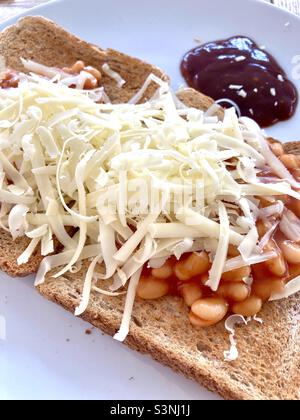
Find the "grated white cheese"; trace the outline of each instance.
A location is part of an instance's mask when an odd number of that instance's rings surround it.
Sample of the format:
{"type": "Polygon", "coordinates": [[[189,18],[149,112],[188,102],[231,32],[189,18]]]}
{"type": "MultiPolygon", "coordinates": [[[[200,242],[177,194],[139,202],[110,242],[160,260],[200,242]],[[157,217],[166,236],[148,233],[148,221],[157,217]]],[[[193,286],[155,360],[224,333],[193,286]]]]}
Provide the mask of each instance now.
{"type": "Polygon", "coordinates": [[[246,319],[241,315],[231,315],[226,319],[225,324],[225,328],[229,334],[230,346],[229,350],[224,352],[224,360],[227,362],[232,362],[238,360],[239,354],[237,346],[237,342],[235,338],[236,333],[235,331],[235,327],[243,324],[247,326],[252,320],[262,325],[263,324],[263,320],[255,315],[246,319]]]}
{"type": "Polygon", "coordinates": [[[96,256],[93,260],[88,269],[85,277],[82,295],[81,300],[79,305],[75,310],[75,316],[79,316],[83,314],[86,310],[88,306],[90,298],[90,294],[92,289],[92,283],[95,269],[97,264],[101,262],[102,258],[101,256],[96,256]]]}
{"type": "MultiPolygon", "coordinates": [[[[56,83],[35,75],[23,76],[19,88],[0,91],[0,126],[2,133],[0,140],[0,225],[15,238],[25,235],[30,238],[29,246],[18,259],[19,264],[25,264],[39,246],[44,257],[36,278],[36,285],[42,284],[50,270],[56,270],[52,278],[79,270],[83,262],[89,262],[89,268],[83,283],[83,295],[75,314],[82,314],[87,307],[91,293],[103,293],[112,296],[123,292],[129,283],[122,326],[116,339],[124,340],[128,331],[136,288],[143,266],[160,267],[171,255],[179,258],[186,252],[209,251],[212,264],[208,285],[216,291],[223,272],[274,258],[274,252],[260,253],[264,238],[259,244],[255,224],[258,216],[272,217],[283,209],[277,204],[259,212],[257,196],[274,197],[285,194],[300,200],[300,194],[291,187],[299,188],[299,184],[277,158],[273,155],[261,130],[252,120],[238,117],[234,108],[224,110],[223,120],[213,114],[219,109],[214,105],[207,113],[184,106],[176,100],[167,82],[151,74],[141,88],[128,104],[97,104],[86,92],[69,88],[62,83],[56,83]],[[270,166],[279,178],[278,182],[265,183],[257,177],[258,170],[270,166]],[[151,83],[157,85],[157,91],[150,101],[137,105],[151,83]],[[241,256],[227,260],[228,243],[240,247],[241,256]],[[95,280],[107,281],[112,276],[114,283],[102,288],[96,286],[95,280]],[[54,250],[54,236],[63,248],[61,253],[49,256],[54,250]]],[[[289,235],[298,234],[299,222],[285,211],[282,216],[289,220],[289,235]]],[[[38,67],[38,71],[54,76],[54,69],[38,67]]],[[[64,81],[64,74],[59,74],[59,80],[64,81]]],[[[26,62],[33,69],[36,64],[26,62]]]]}
{"type": "Polygon", "coordinates": [[[290,281],[286,284],[284,289],[282,293],[277,294],[273,294],[270,299],[270,301],[273,301],[280,300],[288,298],[293,295],[297,294],[300,290],[300,276],[297,276],[297,277],[290,281]]]}
{"type": "Polygon", "coordinates": [[[231,85],[230,84],[229,89],[235,90],[239,90],[243,89],[243,85],[231,85]]]}
{"type": "Polygon", "coordinates": [[[8,219],[8,227],[14,241],[17,237],[22,237],[25,233],[28,228],[28,225],[26,220],[26,216],[29,211],[29,207],[26,206],[22,204],[16,204],[12,209],[9,214],[8,219]]]}
{"type": "Polygon", "coordinates": [[[230,105],[235,109],[238,116],[241,117],[242,114],[240,108],[237,103],[233,101],[230,99],[226,98],[222,98],[222,99],[217,100],[214,102],[218,105],[221,105],[225,103],[225,104],[230,105]]]}
{"type": "Polygon", "coordinates": [[[248,96],[247,92],[243,89],[241,89],[237,94],[243,98],[246,98],[248,96]]]}
{"type": "Polygon", "coordinates": [[[116,81],[117,84],[119,88],[122,88],[126,83],[126,82],[120,75],[120,74],[112,70],[108,64],[109,63],[105,63],[102,67],[102,71],[111,78],[116,81]]]}
{"type": "Polygon", "coordinates": [[[214,291],[218,289],[224,269],[224,268],[228,253],[228,249],[230,241],[230,225],[226,208],[221,201],[218,206],[220,222],[220,232],[218,245],[215,257],[213,261],[212,267],[209,273],[209,281],[205,284],[214,291]]]}
{"type": "Polygon", "coordinates": [[[243,324],[247,325],[247,322],[245,318],[241,315],[233,315],[229,317],[228,317],[225,322],[225,329],[229,332],[230,336],[229,335],[230,343],[230,350],[224,352],[224,360],[228,362],[232,362],[238,359],[239,355],[239,353],[237,347],[237,343],[235,339],[235,326],[243,324]]]}
{"type": "Polygon", "coordinates": [[[190,238],[185,238],[184,240],[175,245],[175,246],[172,250],[173,253],[177,259],[178,261],[182,256],[182,255],[186,253],[191,251],[194,243],[192,239],[190,238]]]}
{"type": "Polygon", "coordinates": [[[142,271],[142,267],[131,277],[126,298],[124,313],[119,331],[115,334],[114,338],[115,340],[123,342],[126,338],[129,332],[130,325],[130,321],[132,312],[137,288],[140,278],[142,271]]]}
{"type": "Polygon", "coordinates": [[[246,57],[244,56],[239,56],[235,58],[236,63],[237,62],[240,62],[246,60],[246,57]]]}

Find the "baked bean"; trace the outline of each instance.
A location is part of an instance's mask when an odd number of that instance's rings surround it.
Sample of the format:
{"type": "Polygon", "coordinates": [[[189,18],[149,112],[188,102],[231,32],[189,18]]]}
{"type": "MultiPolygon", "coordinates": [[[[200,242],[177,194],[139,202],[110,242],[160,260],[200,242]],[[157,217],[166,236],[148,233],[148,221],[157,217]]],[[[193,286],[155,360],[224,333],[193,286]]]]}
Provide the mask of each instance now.
{"type": "Polygon", "coordinates": [[[89,90],[90,90],[94,89],[98,87],[98,83],[97,79],[93,76],[91,75],[90,77],[86,79],[84,86],[84,89],[89,90]]]}
{"type": "Polygon", "coordinates": [[[225,273],[223,273],[222,278],[223,281],[228,282],[241,282],[249,277],[251,273],[251,269],[249,266],[245,266],[225,273]]]}
{"type": "Polygon", "coordinates": [[[82,61],[77,61],[71,68],[67,68],[67,67],[63,68],[63,71],[73,74],[79,74],[83,71],[89,73],[91,77],[86,80],[84,87],[84,89],[90,90],[98,87],[102,76],[100,71],[95,68],[91,66],[85,66],[85,63],[82,61]]]}
{"type": "Polygon", "coordinates": [[[296,178],[298,181],[300,178],[300,169],[295,169],[297,170],[292,170],[291,172],[295,179],[296,178]]]}
{"type": "Polygon", "coordinates": [[[235,257],[240,256],[240,252],[239,252],[237,247],[231,244],[230,243],[228,250],[228,256],[232,258],[235,257]]]}
{"type": "Polygon", "coordinates": [[[284,280],[280,280],[276,278],[266,278],[263,277],[255,279],[252,285],[252,293],[256,296],[260,298],[265,302],[268,301],[273,293],[280,293],[283,291],[285,284],[284,280]]]}
{"type": "Polygon", "coordinates": [[[198,253],[192,253],[187,259],[180,261],[176,263],[174,271],[177,278],[182,281],[187,281],[194,277],[205,273],[209,270],[210,264],[209,258],[207,253],[203,251],[204,252],[198,253]]]}
{"type": "Polygon", "coordinates": [[[227,299],[234,300],[232,301],[239,302],[244,301],[249,295],[250,291],[248,286],[244,283],[239,283],[235,282],[233,283],[227,282],[220,285],[217,291],[217,294],[227,299]]]}
{"type": "Polygon", "coordinates": [[[17,88],[19,84],[19,76],[17,72],[11,70],[7,70],[4,74],[0,74],[0,88],[6,89],[9,88],[17,88]]]}
{"type": "Polygon", "coordinates": [[[190,307],[192,306],[194,302],[202,298],[203,293],[202,292],[201,286],[195,283],[187,283],[182,286],[181,293],[187,305],[190,307]]]}
{"type": "Polygon", "coordinates": [[[276,244],[274,240],[270,240],[269,242],[264,249],[267,251],[275,251],[278,255],[277,257],[267,261],[264,263],[265,265],[271,273],[279,277],[283,277],[286,275],[287,271],[287,264],[282,254],[282,253],[276,244]]]}
{"type": "Polygon", "coordinates": [[[265,263],[270,272],[275,275],[279,277],[283,277],[286,275],[287,271],[287,265],[282,255],[277,257],[271,260],[266,261],[265,263]]]}
{"type": "Polygon", "coordinates": [[[99,84],[100,81],[102,76],[101,75],[100,71],[93,67],[89,66],[88,66],[84,68],[85,71],[89,73],[96,79],[99,84]]]}
{"type": "Polygon", "coordinates": [[[270,146],[271,149],[274,154],[278,157],[284,154],[284,150],[282,145],[280,143],[274,142],[276,143],[271,143],[270,146]]]}
{"type": "Polygon", "coordinates": [[[289,205],[290,210],[292,210],[296,216],[300,218],[300,200],[299,200],[292,198],[291,199],[289,205]]]}
{"type": "Polygon", "coordinates": [[[143,299],[157,299],[164,296],[168,294],[169,290],[169,283],[165,280],[156,278],[152,276],[146,277],[142,276],[138,285],[137,290],[137,296],[143,299]]]}
{"type": "Polygon", "coordinates": [[[199,279],[200,283],[204,286],[206,286],[207,283],[209,279],[209,274],[207,273],[200,275],[199,279]]]}
{"type": "Polygon", "coordinates": [[[287,240],[283,240],[285,241],[280,241],[278,244],[281,250],[283,255],[287,262],[292,264],[296,264],[300,263],[300,244],[287,240]]]}
{"type": "Polygon", "coordinates": [[[215,322],[211,321],[206,321],[198,317],[191,311],[190,311],[189,315],[189,319],[192,325],[197,328],[205,328],[213,325],[216,324],[215,322]]]}
{"type": "Polygon", "coordinates": [[[80,74],[79,73],[84,70],[85,64],[83,61],[79,60],[71,67],[72,72],[76,74],[80,74]]]}
{"type": "Polygon", "coordinates": [[[263,303],[261,298],[254,296],[249,296],[245,301],[237,303],[232,306],[232,312],[246,317],[253,316],[260,312],[262,308],[262,303],[263,303]]]}
{"type": "Polygon", "coordinates": [[[70,67],[66,67],[62,68],[63,71],[67,73],[74,74],[78,74],[82,71],[84,70],[85,64],[83,61],[77,61],[70,67]]]}
{"type": "Polygon", "coordinates": [[[217,297],[206,298],[200,299],[193,303],[191,310],[196,316],[205,321],[210,321],[214,323],[217,323],[222,320],[225,316],[228,310],[229,305],[223,298],[217,297]]]}
{"type": "Polygon", "coordinates": [[[285,154],[280,156],[280,159],[287,169],[291,170],[295,170],[299,168],[300,168],[300,162],[299,157],[293,154],[285,154]]]}
{"type": "Polygon", "coordinates": [[[289,267],[289,274],[287,278],[287,280],[290,280],[295,278],[300,275],[300,264],[290,264],[289,267]]]}
{"type": "MultiPolygon", "coordinates": [[[[258,220],[257,225],[256,223],[258,233],[260,238],[261,238],[269,231],[272,226],[271,222],[270,222],[266,220],[258,220]]],[[[270,203],[269,204],[270,206],[270,203]]]]}
{"type": "Polygon", "coordinates": [[[275,203],[275,199],[270,200],[266,198],[262,197],[260,199],[260,208],[265,208],[270,206],[275,203]]]}
{"type": "Polygon", "coordinates": [[[168,260],[162,267],[158,268],[153,268],[151,272],[154,277],[161,279],[166,279],[170,278],[173,274],[173,264],[171,260],[168,260]]]}
{"type": "Polygon", "coordinates": [[[287,195],[279,195],[281,196],[277,196],[277,199],[278,201],[282,201],[284,205],[289,206],[291,201],[291,197],[287,195]]]}

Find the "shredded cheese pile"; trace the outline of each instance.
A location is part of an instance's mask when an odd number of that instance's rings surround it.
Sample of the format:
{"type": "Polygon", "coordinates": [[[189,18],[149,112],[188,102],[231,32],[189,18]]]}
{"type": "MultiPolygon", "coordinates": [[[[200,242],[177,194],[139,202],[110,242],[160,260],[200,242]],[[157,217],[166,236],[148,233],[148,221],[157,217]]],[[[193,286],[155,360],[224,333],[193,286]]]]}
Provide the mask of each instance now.
{"type": "MultiPolygon", "coordinates": [[[[0,225],[15,238],[25,235],[31,240],[29,246],[18,259],[19,264],[25,264],[39,246],[44,257],[36,277],[36,285],[43,283],[48,272],[56,268],[55,278],[80,268],[81,261],[86,260],[91,264],[86,274],[82,299],[75,313],[79,316],[87,309],[91,290],[114,296],[127,291],[123,323],[116,338],[123,341],[128,333],[135,292],[144,264],[158,268],[173,254],[179,259],[183,253],[206,250],[210,255],[212,263],[208,284],[213,291],[217,290],[223,272],[274,258],[274,252],[263,253],[255,223],[260,214],[258,196],[279,196],[285,193],[300,200],[300,194],[294,190],[300,186],[279,160],[272,153],[263,133],[253,120],[238,117],[234,109],[227,109],[223,119],[193,108],[187,108],[175,98],[168,84],[151,75],[139,93],[127,104],[116,105],[95,103],[90,92],[77,91],[59,83],[32,75],[22,77],[19,87],[15,89],[0,90],[0,198],[1,202],[0,225]],[[151,81],[157,83],[158,91],[148,103],[135,105],[151,81]],[[256,175],[269,166],[277,178],[266,184],[256,175]],[[241,256],[227,260],[229,243],[238,246],[241,256]],[[99,288],[99,281],[112,279],[110,291],[99,288]],[[64,248],[59,254],[55,254],[54,236],[64,248]]],[[[300,289],[300,279],[296,279],[290,287],[293,293],[300,289]]]]}

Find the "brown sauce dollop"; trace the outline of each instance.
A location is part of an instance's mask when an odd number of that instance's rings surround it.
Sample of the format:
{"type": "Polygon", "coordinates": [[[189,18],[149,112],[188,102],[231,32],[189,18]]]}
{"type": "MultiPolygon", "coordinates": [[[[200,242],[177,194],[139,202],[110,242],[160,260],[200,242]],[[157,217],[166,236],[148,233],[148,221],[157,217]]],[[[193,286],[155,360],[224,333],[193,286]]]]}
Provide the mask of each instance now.
{"type": "Polygon", "coordinates": [[[188,85],[216,100],[227,98],[236,103],[239,107],[243,116],[247,116],[253,119],[262,127],[267,127],[280,121],[286,120],[292,117],[296,110],[298,102],[298,93],[294,84],[288,79],[286,74],[272,55],[261,48],[252,40],[243,36],[238,36],[227,39],[208,43],[197,47],[187,53],[184,57],[181,64],[181,71],[188,85]]]}

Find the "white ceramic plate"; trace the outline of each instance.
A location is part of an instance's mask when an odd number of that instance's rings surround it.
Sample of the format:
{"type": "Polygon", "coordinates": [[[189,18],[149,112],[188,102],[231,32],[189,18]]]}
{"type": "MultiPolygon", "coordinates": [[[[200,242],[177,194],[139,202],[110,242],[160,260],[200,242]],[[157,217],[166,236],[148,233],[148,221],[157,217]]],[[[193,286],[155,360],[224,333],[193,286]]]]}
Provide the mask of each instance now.
{"type": "MultiPolygon", "coordinates": [[[[0,329],[6,323],[7,337],[5,341],[0,339],[0,399],[215,399],[219,398],[190,381],[144,356],[138,354],[94,330],[91,336],[84,335],[88,325],[43,299],[32,288],[32,278],[24,280],[13,280],[0,274],[0,329]]],[[[111,47],[144,59],[165,69],[171,77],[175,88],[183,82],[179,70],[180,59],[187,50],[195,45],[194,38],[207,41],[238,34],[250,36],[273,53],[291,78],[293,71],[292,58],[300,54],[300,21],[297,17],[259,1],[249,0],[152,0],[148,2],[137,0],[112,0],[108,1],[90,0],[57,1],[31,11],[27,14],[39,14],[54,20],[85,39],[104,47],[111,47]]],[[[290,140],[300,139],[299,127],[300,107],[296,116],[290,121],[275,126],[268,132],[281,139],[290,140]]],[[[300,79],[296,83],[300,92],[300,79]]]]}

